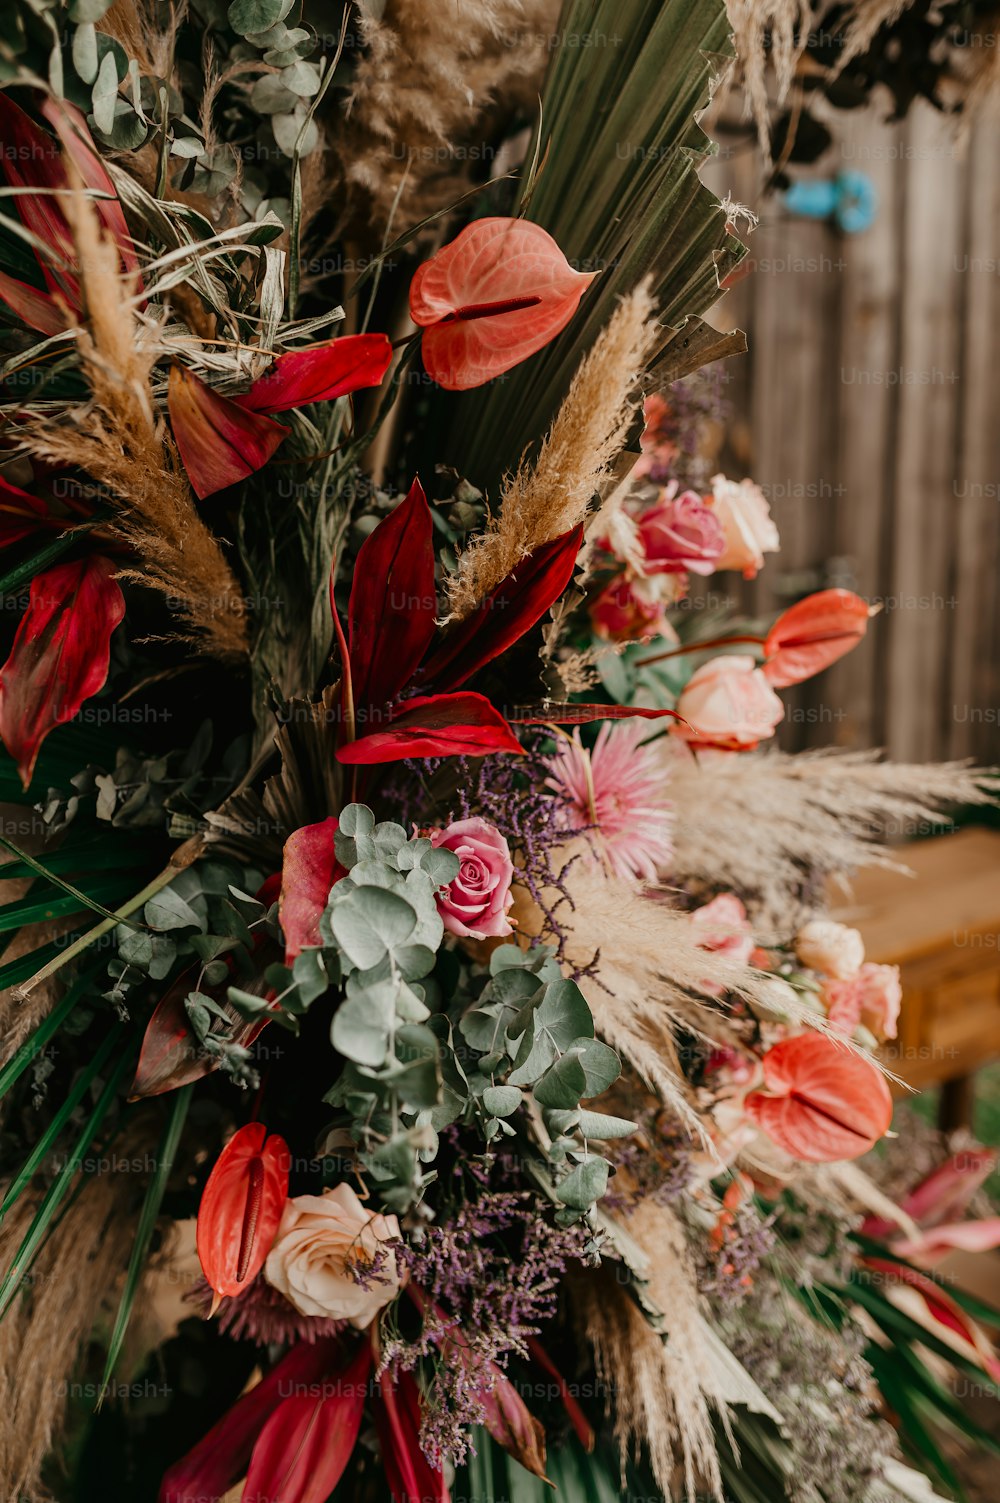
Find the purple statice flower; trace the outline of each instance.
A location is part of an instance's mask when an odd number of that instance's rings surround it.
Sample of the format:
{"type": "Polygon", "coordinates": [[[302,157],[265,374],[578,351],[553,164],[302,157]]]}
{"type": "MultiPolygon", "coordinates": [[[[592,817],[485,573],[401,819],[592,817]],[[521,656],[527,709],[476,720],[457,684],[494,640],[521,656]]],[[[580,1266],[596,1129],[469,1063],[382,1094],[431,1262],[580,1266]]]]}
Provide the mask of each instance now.
{"type": "Polygon", "coordinates": [[[714,1266],[708,1266],[708,1281],[701,1287],[723,1304],[735,1305],[741,1302],[752,1286],[754,1278],[761,1266],[774,1250],[777,1238],[773,1229],[774,1215],[763,1219],[750,1201],[739,1206],[729,1224],[720,1224],[721,1239],[715,1251],[714,1266]]]}

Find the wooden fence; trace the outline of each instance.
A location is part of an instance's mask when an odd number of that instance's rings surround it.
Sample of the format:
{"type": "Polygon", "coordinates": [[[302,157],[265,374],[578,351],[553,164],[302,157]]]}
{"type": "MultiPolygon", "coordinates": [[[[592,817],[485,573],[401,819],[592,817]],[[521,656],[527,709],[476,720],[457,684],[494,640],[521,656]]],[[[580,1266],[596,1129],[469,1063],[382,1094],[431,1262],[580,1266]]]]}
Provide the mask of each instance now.
{"type": "Polygon", "coordinates": [[[782,553],[747,590],[746,605],[769,611],[807,589],[843,583],[885,607],[859,649],[792,700],[784,745],[886,746],[896,758],[925,760],[969,755],[1000,761],[1000,372],[1000,122],[980,123],[962,150],[948,121],[920,104],[905,122],[885,123],[872,111],[836,115],[837,145],[815,171],[822,178],[847,169],[868,174],[879,197],[872,228],[856,235],[787,214],[776,197],[760,200],[756,154],[725,149],[703,174],[711,187],[757,209],[762,220],[749,245],[755,271],[736,286],[713,313],[713,323],[746,329],[751,353],[728,363],[726,391],[734,407],[725,469],[736,478],[749,473],[768,493],[782,537],[782,553]]]}

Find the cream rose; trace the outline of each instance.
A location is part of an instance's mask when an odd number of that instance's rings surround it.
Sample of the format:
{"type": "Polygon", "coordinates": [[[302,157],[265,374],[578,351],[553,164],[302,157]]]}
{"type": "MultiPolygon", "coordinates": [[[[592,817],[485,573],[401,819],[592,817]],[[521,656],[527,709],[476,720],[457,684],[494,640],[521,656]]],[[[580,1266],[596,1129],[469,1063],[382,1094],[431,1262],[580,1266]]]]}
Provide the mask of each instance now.
{"type": "Polygon", "coordinates": [[[772,518],[767,500],[760,488],[751,479],[736,483],[719,474],[712,478],[713,494],[713,510],[724,534],[724,549],[716,564],[718,570],[740,570],[746,578],[754,578],[764,564],[764,553],[779,551],[780,545],[779,534],[772,518]]]}
{"type": "Polygon", "coordinates": [[[831,920],[813,920],[806,924],[795,937],[794,945],[797,958],[804,965],[822,974],[838,980],[847,980],[855,976],[864,962],[865,954],[862,936],[857,930],[831,920]]]}
{"type": "Polygon", "coordinates": [[[397,1218],[370,1213],[348,1185],[342,1184],[319,1195],[303,1195],[287,1201],[274,1244],[265,1263],[264,1276],[303,1315],[340,1319],[364,1330],[399,1291],[401,1279],[392,1245],[400,1236],[397,1218]]]}

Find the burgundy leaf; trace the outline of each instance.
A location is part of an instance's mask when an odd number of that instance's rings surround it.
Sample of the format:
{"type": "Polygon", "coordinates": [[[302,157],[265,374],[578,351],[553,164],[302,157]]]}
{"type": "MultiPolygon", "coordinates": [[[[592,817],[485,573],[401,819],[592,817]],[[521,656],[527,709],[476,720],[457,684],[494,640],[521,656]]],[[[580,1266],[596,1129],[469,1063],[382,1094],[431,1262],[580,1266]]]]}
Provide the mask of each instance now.
{"type": "MultiPolygon", "coordinates": [[[[165,1093],[202,1078],[218,1068],[218,1060],[204,1049],[191,1027],[185,1005],[186,998],[196,988],[201,967],[197,965],[185,971],[173,982],[157,1005],[146,1027],[135,1077],[128,1099],[135,1100],[165,1093]]],[[[269,1021],[266,1017],[250,1020],[243,1019],[225,1002],[225,993],[230,981],[229,977],[218,987],[207,988],[209,994],[231,1013],[233,1027],[228,1037],[231,1042],[245,1048],[252,1044],[269,1021]]],[[[261,979],[242,980],[243,989],[264,996],[267,984],[261,979]]]]}
{"type": "Polygon", "coordinates": [[[64,530],[67,524],[64,519],[53,517],[42,500],[25,492],[0,477],[0,548],[19,542],[35,533],[41,528],[64,530]]]}
{"type": "Polygon", "coordinates": [[[595,1433],[577,1401],[571,1392],[565,1378],[549,1354],[535,1336],[529,1336],[526,1343],[529,1354],[556,1382],[564,1409],[581,1444],[588,1453],[593,1453],[596,1440],[595,1433]]]}
{"type": "Polygon", "coordinates": [[[158,1503],[217,1503],[246,1473],[254,1447],[263,1426],[290,1392],[301,1386],[320,1382],[336,1367],[341,1349],[337,1338],[321,1338],[313,1343],[299,1343],[254,1387],[240,1397],[236,1403],[186,1455],[168,1470],[161,1485],[158,1503]]]}
{"type": "Polygon", "coordinates": [[[495,752],[522,754],[523,750],[504,719],[482,695],[466,691],[451,695],[436,695],[408,700],[385,730],[374,732],[344,746],[337,752],[338,760],[348,765],[369,765],[413,758],[449,755],[480,756],[495,752]]]}
{"type": "Polygon", "coordinates": [[[35,576],[31,585],[27,611],[22,618],[9,657],[0,670],[0,739],[17,763],[24,788],[29,786],[41,744],[52,729],[74,717],[85,701],[103,687],[108,674],[111,635],[124,616],[125,602],[115,576],[115,564],[101,555],[92,555],[85,559],[61,564],[35,576]]]}
{"type": "Polygon", "coordinates": [[[140,289],[139,262],[113,182],[103,163],[87,128],[85,117],[78,108],[65,100],[46,95],[38,105],[41,113],[57,132],[65,152],[69,156],[85,186],[95,192],[94,204],[99,217],[114,241],[124,269],[134,277],[140,289]]]}
{"type": "Polygon", "coordinates": [[[440,689],[453,690],[524,635],[562,594],[568,585],[583,538],[582,525],[538,548],[521,562],[480,604],[469,618],[455,626],[427,665],[426,679],[440,689]]]}
{"type": "Polygon", "coordinates": [[[58,334],[69,326],[70,320],[66,312],[53,297],[0,271],[0,297],[27,326],[46,336],[58,334]]]}
{"type": "Polygon", "coordinates": [[[333,400],[359,389],[377,386],[381,383],[392,356],[392,345],[385,334],[362,334],[343,337],[316,344],[306,349],[279,355],[265,374],[253,384],[248,392],[233,399],[243,410],[274,413],[321,401],[333,400]]]}
{"type": "MultiPolygon", "coordinates": [[[[66,171],[55,141],[12,101],[6,91],[0,91],[0,134],[4,147],[0,164],[10,187],[60,191],[68,186],[66,171]]],[[[52,252],[52,257],[36,257],[49,292],[60,291],[73,309],[79,311],[82,306],[79,281],[74,269],[75,253],[72,236],[58,197],[50,192],[20,193],[16,200],[18,215],[26,227],[52,252]]]]}
{"type": "Polygon", "coordinates": [[[265,465],[288,434],[288,429],[264,416],[243,410],[232,400],[210,389],[191,371],[176,365],[171,369],[168,387],[168,408],[175,441],[192,487],[199,498],[203,499],[248,477],[265,465]]]}
{"type": "Polygon", "coordinates": [[[325,908],[333,885],[348,873],[336,858],[334,839],[338,826],[336,818],[330,817],[320,823],[305,826],[293,832],[284,845],[279,904],[279,918],[286,943],[286,964],[290,966],[304,947],[320,945],[319,919],[325,908]]]}
{"type": "Polygon", "coordinates": [[[376,527],[361,548],[356,562],[348,612],[349,650],[355,712],[368,708],[378,714],[411,678],[434,635],[436,606],[432,516],[419,480],[415,480],[405,500],[376,527]]]}
{"type": "Polygon", "coordinates": [[[657,709],[614,704],[554,702],[546,706],[536,707],[517,707],[505,717],[511,724],[584,724],[600,720],[616,720],[635,717],[650,719],[671,718],[679,720],[683,719],[676,711],[668,709],[657,709]]]}
{"type": "Polygon", "coordinates": [[[449,1491],[440,1471],[431,1467],[420,1446],[419,1438],[421,1423],[420,1395],[417,1383],[409,1372],[401,1371],[395,1382],[387,1371],[379,1374],[381,1401],[375,1405],[375,1418],[380,1444],[383,1467],[395,1503],[449,1503],[449,1491]]]}
{"type": "Polygon", "coordinates": [[[329,1377],[303,1392],[292,1392],[271,1415],[254,1446],[243,1496],[249,1499],[264,1500],[268,1503],[325,1503],[341,1478],[354,1449],[360,1427],[371,1360],[371,1347],[364,1341],[348,1366],[336,1377],[329,1377]]]}

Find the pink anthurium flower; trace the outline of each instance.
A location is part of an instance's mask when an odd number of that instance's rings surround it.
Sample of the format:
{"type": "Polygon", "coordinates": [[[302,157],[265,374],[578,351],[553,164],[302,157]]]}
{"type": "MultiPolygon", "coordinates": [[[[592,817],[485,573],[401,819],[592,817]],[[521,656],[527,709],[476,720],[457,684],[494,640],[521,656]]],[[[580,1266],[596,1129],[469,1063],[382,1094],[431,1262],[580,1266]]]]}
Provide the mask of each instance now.
{"type": "Polygon", "coordinates": [[[575,271],[551,236],[541,227],[521,218],[488,217],[472,223],[417,270],[410,287],[410,312],[414,323],[423,328],[422,355],[429,376],[448,391],[474,388],[507,371],[544,347],[569,323],[585,290],[597,274],[575,271]]]}
{"type": "Polygon", "coordinates": [[[888,1129],[892,1115],[892,1100],[883,1075],[868,1060],[819,1033],[807,1033],[781,1041],[765,1053],[762,1062],[765,1091],[751,1091],[744,1104],[748,1117],[790,1156],[808,1162],[828,1162],[853,1159],[870,1150],[888,1129]]]}
{"type": "Polygon", "coordinates": [[[274,1240],[287,1199],[290,1159],[287,1143],[278,1135],[270,1135],[262,1122],[250,1122],[236,1132],[217,1159],[203,1192],[197,1219],[197,1248],[202,1270],[215,1295],[213,1311],[222,1297],[238,1294],[258,1275],[274,1240]]]}
{"type": "Polygon", "coordinates": [[[0,739],[17,764],[24,787],[28,788],[42,743],[55,727],[75,717],[85,701],[102,688],[108,676],[111,636],[125,614],[124,597],[115,577],[115,564],[101,555],[57,565],[35,576],[31,583],[28,607],[20,623],[9,657],[0,670],[0,739]]]}
{"type": "Polygon", "coordinates": [[[778,617],[765,638],[763,673],[774,688],[787,687],[812,677],[852,650],[865,635],[871,613],[867,602],[848,590],[836,588],[818,592],[799,601],[778,617]]]}

